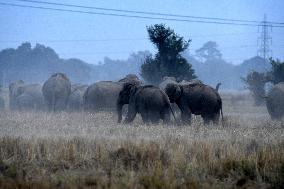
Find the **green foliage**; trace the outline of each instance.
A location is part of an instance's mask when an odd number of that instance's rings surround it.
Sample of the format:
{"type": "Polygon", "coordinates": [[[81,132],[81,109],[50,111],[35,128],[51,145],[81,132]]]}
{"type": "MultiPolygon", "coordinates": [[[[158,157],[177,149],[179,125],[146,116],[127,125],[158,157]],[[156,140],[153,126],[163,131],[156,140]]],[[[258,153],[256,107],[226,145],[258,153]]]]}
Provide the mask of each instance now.
{"type": "Polygon", "coordinates": [[[272,70],[270,74],[271,74],[270,81],[271,81],[275,84],[279,83],[280,82],[284,82],[284,62],[280,62],[280,60],[273,60],[271,57],[270,62],[272,66],[272,70]]]}
{"type": "Polygon", "coordinates": [[[74,82],[80,83],[81,82],[86,82],[90,80],[90,66],[82,61],[77,59],[67,59],[69,60],[60,59],[57,53],[51,48],[37,43],[33,49],[30,43],[27,42],[22,44],[16,49],[5,49],[0,52],[0,83],[6,85],[13,81],[21,79],[28,83],[41,83],[47,79],[50,75],[56,72],[63,72],[74,82]]]}
{"type": "Polygon", "coordinates": [[[243,82],[245,83],[247,88],[252,92],[255,101],[255,105],[260,105],[264,103],[264,99],[263,97],[265,94],[265,90],[264,88],[267,81],[267,78],[266,73],[261,73],[254,71],[253,71],[247,75],[246,78],[242,78],[243,82]]]}
{"type": "Polygon", "coordinates": [[[182,80],[183,79],[189,80],[195,78],[194,71],[191,66],[186,59],[181,56],[181,52],[182,52],[188,48],[190,40],[187,41],[182,37],[178,35],[171,29],[163,24],[155,24],[157,25],[147,27],[148,32],[150,41],[154,44],[158,51],[155,57],[149,56],[146,59],[144,63],[141,67],[141,75],[147,82],[156,84],[159,83],[164,76],[168,76],[175,77],[182,80]]]}
{"type": "Polygon", "coordinates": [[[222,54],[217,47],[218,47],[216,42],[212,41],[209,41],[203,45],[200,49],[196,50],[196,56],[200,58],[202,60],[206,62],[207,61],[218,60],[222,59],[222,54]]]}
{"type": "Polygon", "coordinates": [[[265,90],[264,88],[266,83],[269,82],[276,84],[280,82],[284,82],[284,62],[280,62],[279,60],[274,60],[270,57],[270,63],[272,67],[272,70],[264,73],[262,73],[255,71],[252,72],[247,75],[246,78],[242,78],[243,82],[245,83],[247,87],[252,93],[254,97],[255,103],[255,105],[260,105],[264,102],[265,90]]]}

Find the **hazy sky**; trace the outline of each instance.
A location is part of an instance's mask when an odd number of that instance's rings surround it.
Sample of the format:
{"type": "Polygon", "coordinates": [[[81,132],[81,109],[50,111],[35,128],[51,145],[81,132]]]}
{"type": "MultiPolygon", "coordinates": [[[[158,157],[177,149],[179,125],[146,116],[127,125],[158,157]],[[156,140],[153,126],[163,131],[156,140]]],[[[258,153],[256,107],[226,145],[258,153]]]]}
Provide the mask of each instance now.
{"type": "MultiPolygon", "coordinates": [[[[182,22],[159,20],[154,20],[108,16],[63,12],[6,6],[0,5],[0,49],[11,47],[16,47],[21,43],[27,41],[31,41],[33,45],[40,43],[53,48],[62,58],[70,58],[74,57],[79,58],[89,63],[95,64],[102,60],[106,56],[115,59],[126,59],[130,53],[142,50],[149,50],[154,52],[153,46],[147,38],[146,26],[158,23],[164,23],[173,29],[182,36],[192,39],[189,49],[192,54],[196,48],[200,47],[206,42],[210,40],[216,41],[226,60],[235,64],[239,63],[246,59],[256,55],[257,47],[258,27],[254,26],[236,26],[182,22]]],[[[107,8],[122,9],[173,14],[209,17],[215,17],[235,19],[256,20],[261,21],[266,12],[269,21],[284,23],[284,0],[177,0],[125,0],[121,1],[117,0],[83,0],[79,1],[71,0],[46,0],[44,1],[55,2],[107,8]]],[[[272,48],[273,52],[273,56],[284,60],[284,27],[280,28],[273,28],[271,35],[273,39],[272,48]]],[[[18,2],[14,0],[0,0],[0,2],[49,7],[55,7],[55,6],[41,5],[33,3],[18,2]]],[[[56,8],[90,11],[95,12],[108,12],[104,11],[62,7],[56,6],[56,8]]]]}

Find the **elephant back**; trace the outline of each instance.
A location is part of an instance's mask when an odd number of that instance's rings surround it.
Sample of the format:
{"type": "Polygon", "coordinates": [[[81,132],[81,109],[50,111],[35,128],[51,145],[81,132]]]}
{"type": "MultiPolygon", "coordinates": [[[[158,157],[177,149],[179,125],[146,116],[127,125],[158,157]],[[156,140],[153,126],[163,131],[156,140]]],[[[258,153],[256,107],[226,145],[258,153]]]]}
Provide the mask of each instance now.
{"type": "Polygon", "coordinates": [[[189,105],[190,104],[192,113],[199,115],[202,113],[207,113],[219,112],[222,107],[222,102],[221,98],[219,94],[215,89],[208,85],[195,83],[196,84],[186,85],[182,86],[183,91],[183,95],[185,95],[188,100],[189,105]]]}
{"type": "Polygon", "coordinates": [[[164,77],[162,82],[159,84],[159,88],[163,90],[164,92],[166,87],[168,84],[178,84],[175,78],[173,77],[164,77]]]}
{"type": "Polygon", "coordinates": [[[141,82],[137,75],[133,74],[129,74],[127,75],[123,78],[118,81],[118,82],[123,83],[134,83],[141,84],[141,82]]]}
{"type": "Polygon", "coordinates": [[[179,85],[190,85],[199,84],[203,84],[203,82],[201,80],[197,79],[193,79],[188,81],[186,80],[181,80],[183,81],[179,82],[179,85]]]}
{"type": "Polygon", "coordinates": [[[65,74],[61,73],[57,73],[53,75],[44,83],[44,84],[42,88],[42,92],[45,100],[48,104],[50,109],[52,105],[54,110],[58,109],[61,110],[65,109],[66,106],[68,101],[69,96],[71,92],[71,83],[70,81],[65,74]]]}
{"type": "Polygon", "coordinates": [[[118,98],[119,93],[122,89],[123,83],[119,82],[105,81],[101,81],[93,84],[88,87],[84,95],[84,108],[88,110],[96,110],[94,111],[103,110],[115,110],[116,106],[116,101],[118,98]]]}
{"type": "Polygon", "coordinates": [[[70,81],[64,74],[60,73],[59,74],[55,74],[50,77],[44,84],[42,90],[43,93],[45,97],[49,97],[50,95],[61,96],[69,96],[71,92],[71,83],[70,81]]]}

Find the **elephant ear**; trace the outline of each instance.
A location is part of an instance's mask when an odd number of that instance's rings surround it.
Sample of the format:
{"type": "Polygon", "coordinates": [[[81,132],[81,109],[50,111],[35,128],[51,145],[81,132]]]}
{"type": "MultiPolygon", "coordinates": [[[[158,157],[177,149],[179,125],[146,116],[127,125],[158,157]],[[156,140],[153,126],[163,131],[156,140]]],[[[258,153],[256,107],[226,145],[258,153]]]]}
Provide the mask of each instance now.
{"type": "Polygon", "coordinates": [[[182,93],[181,85],[180,87],[178,84],[171,83],[167,85],[165,89],[165,91],[169,98],[171,102],[172,103],[176,102],[180,97],[182,93]]]}

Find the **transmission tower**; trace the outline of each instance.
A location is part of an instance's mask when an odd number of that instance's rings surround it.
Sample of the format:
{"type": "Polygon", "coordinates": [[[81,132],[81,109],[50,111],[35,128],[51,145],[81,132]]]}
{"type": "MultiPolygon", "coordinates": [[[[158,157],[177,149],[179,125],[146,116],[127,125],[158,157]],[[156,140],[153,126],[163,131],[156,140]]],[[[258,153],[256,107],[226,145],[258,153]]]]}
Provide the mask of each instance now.
{"type": "Polygon", "coordinates": [[[272,26],[267,20],[266,14],[265,13],[263,21],[261,22],[259,27],[258,30],[260,32],[260,36],[258,38],[258,50],[257,52],[258,56],[263,57],[264,60],[272,56],[272,50],[270,49],[270,45],[272,45],[272,38],[269,33],[271,31],[272,33],[272,26]]]}

